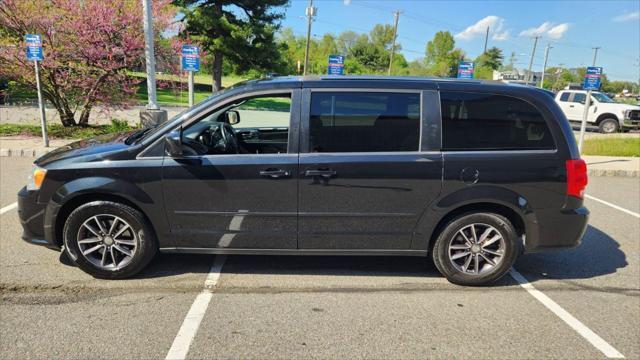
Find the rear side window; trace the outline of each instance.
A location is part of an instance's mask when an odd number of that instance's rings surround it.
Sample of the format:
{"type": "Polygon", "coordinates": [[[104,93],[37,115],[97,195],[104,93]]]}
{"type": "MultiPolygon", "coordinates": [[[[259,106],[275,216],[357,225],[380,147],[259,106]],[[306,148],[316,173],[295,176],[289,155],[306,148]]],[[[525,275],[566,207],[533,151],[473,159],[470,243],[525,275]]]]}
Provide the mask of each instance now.
{"type": "Polygon", "coordinates": [[[560,101],[565,102],[567,102],[569,98],[570,94],[569,92],[564,92],[560,97],[560,101]]]}
{"type": "Polygon", "coordinates": [[[584,104],[586,100],[586,94],[582,93],[574,93],[573,100],[573,102],[578,103],[582,103],[584,104]]]}
{"type": "Polygon", "coordinates": [[[441,99],[443,130],[443,150],[523,150],[554,149],[555,147],[550,131],[541,113],[532,105],[525,101],[515,98],[501,95],[453,92],[441,92],[441,99]]]}
{"type": "Polygon", "coordinates": [[[313,92],[311,99],[310,126],[310,152],[381,152],[418,151],[419,147],[420,127],[420,95],[416,93],[334,92],[313,92]]]}

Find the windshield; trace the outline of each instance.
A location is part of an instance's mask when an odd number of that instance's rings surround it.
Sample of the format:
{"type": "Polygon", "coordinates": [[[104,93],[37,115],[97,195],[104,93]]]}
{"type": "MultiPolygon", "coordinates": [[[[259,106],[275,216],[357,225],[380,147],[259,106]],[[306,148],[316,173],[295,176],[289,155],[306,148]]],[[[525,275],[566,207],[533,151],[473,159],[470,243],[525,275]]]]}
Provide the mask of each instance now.
{"type": "Polygon", "coordinates": [[[598,101],[604,103],[614,103],[614,101],[603,93],[592,93],[592,96],[598,101]]]}

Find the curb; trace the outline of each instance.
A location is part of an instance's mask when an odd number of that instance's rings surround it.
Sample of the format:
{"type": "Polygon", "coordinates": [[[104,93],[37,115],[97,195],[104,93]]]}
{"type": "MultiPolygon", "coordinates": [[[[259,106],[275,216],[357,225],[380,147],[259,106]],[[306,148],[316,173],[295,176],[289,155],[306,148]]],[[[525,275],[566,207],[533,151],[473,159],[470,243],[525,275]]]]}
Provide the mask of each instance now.
{"type": "MultiPolygon", "coordinates": [[[[625,177],[640,178],[640,170],[625,170],[603,169],[588,169],[588,175],[598,177],[625,177]]],[[[37,158],[53,150],[54,149],[10,149],[2,148],[0,151],[0,157],[30,157],[37,158]]]]}

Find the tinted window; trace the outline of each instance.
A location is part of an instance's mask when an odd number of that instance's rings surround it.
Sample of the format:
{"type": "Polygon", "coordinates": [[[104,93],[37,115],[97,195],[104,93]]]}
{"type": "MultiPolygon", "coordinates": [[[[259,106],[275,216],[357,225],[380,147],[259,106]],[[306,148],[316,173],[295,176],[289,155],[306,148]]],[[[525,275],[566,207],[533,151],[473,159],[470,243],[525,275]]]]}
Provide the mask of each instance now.
{"type": "Polygon", "coordinates": [[[561,94],[560,101],[567,102],[569,98],[570,94],[569,92],[565,92],[561,94]]]}
{"type": "Polygon", "coordinates": [[[443,126],[443,149],[448,150],[499,150],[522,149],[551,149],[555,147],[551,134],[543,117],[537,109],[527,102],[516,98],[506,96],[487,94],[461,93],[443,93],[441,95],[443,126]]]}
{"type": "Polygon", "coordinates": [[[338,92],[317,92],[312,94],[310,120],[310,152],[378,152],[401,151],[417,151],[419,146],[420,124],[420,95],[412,93],[339,92],[338,92]]]}
{"type": "Polygon", "coordinates": [[[580,103],[584,103],[586,100],[586,94],[582,93],[574,93],[573,102],[580,103]]]}

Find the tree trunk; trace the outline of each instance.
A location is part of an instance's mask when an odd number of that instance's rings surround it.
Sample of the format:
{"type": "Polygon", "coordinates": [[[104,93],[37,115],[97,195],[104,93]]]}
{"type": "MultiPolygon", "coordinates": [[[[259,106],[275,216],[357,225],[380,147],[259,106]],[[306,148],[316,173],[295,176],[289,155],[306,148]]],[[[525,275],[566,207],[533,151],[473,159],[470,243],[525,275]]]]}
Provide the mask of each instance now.
{"type": "Polygon", "coordinates": [[[222,89],[221,81],[222,75],[222,65],[223,55],[220,50],[214,50],[213,55],[214,56],[212,76],[213,76],[213,84],[212,91],[214,92],[218,91],[222,89]]]}
{"type": "Polygon", "coordinates": [[[74,112],[72,112],[70,108],[69,109],[66,105],[61,108],[58,108],[57,110],[59,114],[62,125],[66,127],[73,126],[77,125],[76,124],[74,116],[74,112]]]}
{"type": "Polygon", "coordinates": [[[84,106],[80,116],[78,124],[82,126],[84,126],[88,125],[89,116],[91,111],[92,107],[91,105],[87,105],[85,106],[84,106]]]}

